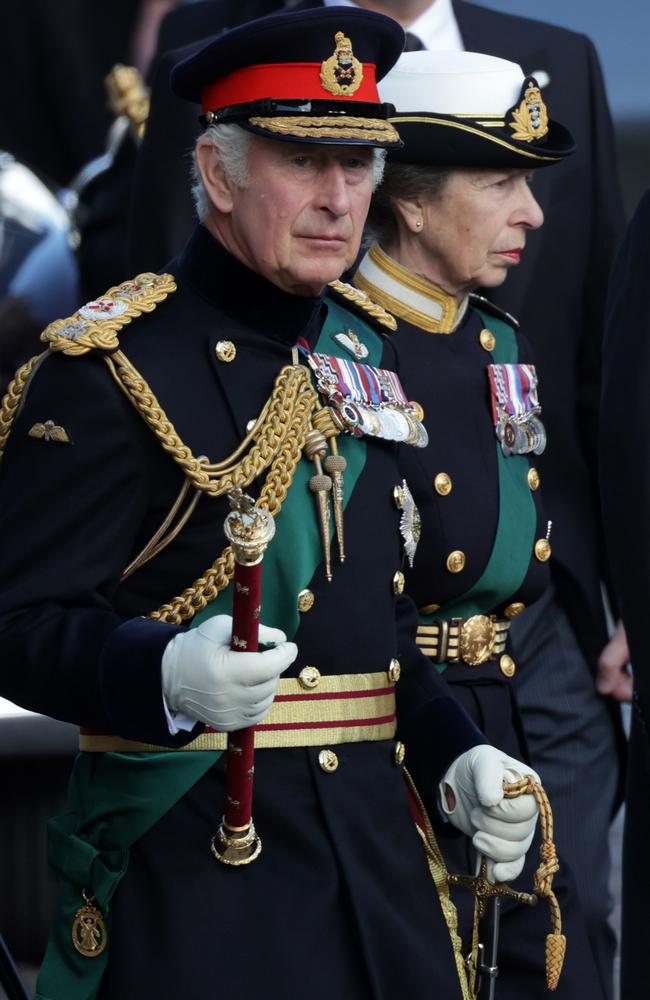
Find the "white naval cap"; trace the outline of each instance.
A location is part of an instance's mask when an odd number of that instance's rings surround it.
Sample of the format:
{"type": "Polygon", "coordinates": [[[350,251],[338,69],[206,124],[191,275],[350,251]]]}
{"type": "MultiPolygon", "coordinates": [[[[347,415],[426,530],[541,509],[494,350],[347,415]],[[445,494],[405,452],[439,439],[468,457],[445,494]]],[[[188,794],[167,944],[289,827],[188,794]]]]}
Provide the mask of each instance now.
{"type": "Polygon", "coordinates": [[[420,50],[403,53],[396,64],[378,86],[381,100],[393,104],[397,112],[418,110],[427,113],[457,115],[504,115],[518,100],[525,77],[522,69],[517,63],[477,52],[420,50]]]}
{"type": "Polygon", "coordinates": [[[560,122],[551,120],[537,81],[524,73],[519,64],[493,56],[475,52],[419,50],[404,53],[378,86],[381,100],[395,107],[395,113],[388,118],[396,127],[405,146],[389,151],[389,161],[436,166],[499,167],[539,167],[553,164],[571,153],[576,145],[570,133],[560,122]]]}

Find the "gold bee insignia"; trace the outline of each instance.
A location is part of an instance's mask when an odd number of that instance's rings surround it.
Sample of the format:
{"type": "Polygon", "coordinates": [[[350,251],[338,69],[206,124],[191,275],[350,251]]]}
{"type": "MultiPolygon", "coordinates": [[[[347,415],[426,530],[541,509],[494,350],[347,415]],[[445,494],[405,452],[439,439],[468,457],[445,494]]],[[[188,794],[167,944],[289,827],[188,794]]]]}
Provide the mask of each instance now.
{"type": "Polygon", "coordinates": [[[28,436],[38,439],[42,439],[48,442],[63,443],[72,443],[69,435],[63,426],[56,424],[53,420],[48,420],[43,423],[37,422],[28,430],[28,436]]]}

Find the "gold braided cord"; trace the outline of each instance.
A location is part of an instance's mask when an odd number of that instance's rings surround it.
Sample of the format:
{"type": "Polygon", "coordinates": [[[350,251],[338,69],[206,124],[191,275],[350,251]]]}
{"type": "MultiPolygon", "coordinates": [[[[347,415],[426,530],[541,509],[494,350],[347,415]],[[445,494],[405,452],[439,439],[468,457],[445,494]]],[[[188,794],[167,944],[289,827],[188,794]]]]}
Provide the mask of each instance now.
{"type": "MultiPolygon", "coordinates": [[[[195,487],[213,497],[221,496],[238,486],[246,487],[271,465],[286,445],[287,439],[296,434],[296,427],[305,424],[305,433],[317,399],[315,391],[312,387],[308,370],[302,366],[285,366],[278,375],[271,395],[250,433],[234,453],[220,463],[213,463],[194,456],[188,446],[184,444],[147,382],[120,350],[105,359],[111,373],[167,452],[180,467],[195,487]],[[250,446],[247,454],[242,454],[245,446],[250,446]]],[[[290,451],[296,442],[292,441],[290,451]]]]}
{"type": "MultiPolygon", "coordinates": [[[[252,442],[249,452],[235,463],[232,456],[215,466],[200,458],[195,458],[179,437],[144,380],[120,351],[105,360],[113,376],[171,456],[182,468],[187,478],[198,489],[214,497],[223,495],[237,486],[247,485],[268,469],[257,504],[277,517],[288,493],[318,401],[307,369],[301,366],[287,366],[280,371],[271,396],[255,426],[246,440],[252,442]],[[223,468],[227,471],[217,475],[211,470],[223,468]]],[[[229,545],[204,573],[179,595],[150,614],[151,619],[177,624],[189,620],[227,587],[234,573],[234,557],[229,545]]],[[[241,455],[241,446],[234,455],[241,455]]]]}
{"type": "Polygon", "coordinates": [[[46,351],[33,357],[20,367],[9,385],[0,405],[0,458],[2,457],[13,423],[17,415],[23,394],[31,376],[36,367],[48,352],[46,351]]]}
{"type": "Polygon", "coordinates": [[[545,952],[547,985],[549,990],[556,990],[563,966],[566,947],[566,939],[562,932],[561,914],[559,904],[552,888],[553,877],[560,867],[553,839],[553,817],[547,794],[541,785],[529,775],[515,782],[504,784],[504,794],[506,798],[516,798],[523,794],[534,794],[538,806],[542,837],[540,848],[540,864],[534,875],[534,890],[537,895],[547,899],[551,913],[552,932],[547,935],[545,952]]]}
{"type": "Polygon", "coordinates": [[[396,129],[389,122],[379,119],[369,119],[347,116],[338,119],[330,116],[311,117],[299,116],[251,117],[248,123],[275,133],[300,137],[328,138],[375,141],[397,144],[400,140],[396,129]]]}

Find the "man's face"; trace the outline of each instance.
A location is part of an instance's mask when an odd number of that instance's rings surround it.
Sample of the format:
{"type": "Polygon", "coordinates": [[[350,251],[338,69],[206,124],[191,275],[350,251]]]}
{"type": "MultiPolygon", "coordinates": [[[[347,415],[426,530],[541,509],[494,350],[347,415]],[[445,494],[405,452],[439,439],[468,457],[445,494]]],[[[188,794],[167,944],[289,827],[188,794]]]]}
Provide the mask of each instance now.
{"type": "Polygon", "coordinates": [[[508,269],[517,265],[525,245],[527,231],[539,227],[543,221],[543,214],[529,187],[530,175],[518,169],[458,169],[452,171],[440,196],[424,204],[424,222],[421,239],[422,253],[431,264],[426,274],[452,294],[466,293],[477,287],[491,288],[500,285],[506,278],[508,269]]]}
{"type": "Polygon", "coordinates": [[[248,182],[244,188],[231,187],[231,207],[229,212],[211,216],[215,228],[209,227],[238,259],[287,292],[306,296],[317,295],[328,282],[338,278],[355,262],[373,188],[373,148],[357,146],[307,144],[279,141],[254,136],[248,156],[248,182]]]}

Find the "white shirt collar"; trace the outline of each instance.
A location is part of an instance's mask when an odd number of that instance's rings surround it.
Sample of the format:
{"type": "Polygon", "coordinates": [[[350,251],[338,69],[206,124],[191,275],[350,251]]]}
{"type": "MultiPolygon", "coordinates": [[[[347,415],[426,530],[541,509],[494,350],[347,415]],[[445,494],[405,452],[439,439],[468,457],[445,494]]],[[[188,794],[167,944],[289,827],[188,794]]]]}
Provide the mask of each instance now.
{"type": "MultiPolygon", "coordinates": [[[[418,37],[427,49],[450,51],[464,51],[464,46],[458,25],[454,14],[451,0],[433,0],[430,6],[411,24],[407,30],[418,37]]],[[[351,0],[323,0],[325,6],[358,6],[351,0]]]]}

